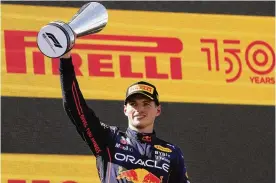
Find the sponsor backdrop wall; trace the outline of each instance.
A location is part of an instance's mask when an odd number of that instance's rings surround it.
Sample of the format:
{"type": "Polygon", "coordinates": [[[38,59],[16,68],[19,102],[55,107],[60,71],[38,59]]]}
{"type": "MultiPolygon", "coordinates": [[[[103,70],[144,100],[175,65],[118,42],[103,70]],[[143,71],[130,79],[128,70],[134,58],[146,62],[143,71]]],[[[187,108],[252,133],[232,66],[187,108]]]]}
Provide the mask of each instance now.
{"type": "MultiPolygon", "coordinates": [[[[73,54],[76,73],[85,98],[101,119],[108,124],[118,126],[124,131],[128,125],[122,110],[126,86],[137,80],[147,80],[158,86],[163,113],[156,122],[157,135],[179,146],[184,153],[189,175],[193,183],[230,183],[234,182],[245,183],[270,183],[274,181],[274,158],[275,86],[275,31],[274,2],[248,2],[244,3],[202,2],[147,2],[101,2],[108,8],[109,20],[107,27],[100,33],[78,39],[73,54]]],[[[83,3],[79,2],[66,3],[62,2],[24,2],[1,4],[2,17],[1,44],[2,87],[1,91],[2,113],[2,181],[11,183],[36,182],[99,182],[95,165],[95,160],[88,148],[79,136],[63,111],[58,72],[58,60],[44,57],[39,51],[36,45],[36,35],[41,27],[54,20],[69,21],[83,3]]]]}

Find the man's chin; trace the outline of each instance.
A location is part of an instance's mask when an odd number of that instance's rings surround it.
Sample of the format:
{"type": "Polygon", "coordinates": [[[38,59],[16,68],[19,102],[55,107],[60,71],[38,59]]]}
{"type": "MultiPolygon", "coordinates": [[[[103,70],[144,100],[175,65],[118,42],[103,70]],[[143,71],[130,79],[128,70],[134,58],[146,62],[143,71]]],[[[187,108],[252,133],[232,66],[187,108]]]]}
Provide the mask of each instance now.
{"type": "Polygon", "coordinates": [[[141,129],[145,127],[146,126],[144,122],[143,124],[143,121],[140,121],[136,120],[132,122],[132,125],[138,129],[141,129]]]}

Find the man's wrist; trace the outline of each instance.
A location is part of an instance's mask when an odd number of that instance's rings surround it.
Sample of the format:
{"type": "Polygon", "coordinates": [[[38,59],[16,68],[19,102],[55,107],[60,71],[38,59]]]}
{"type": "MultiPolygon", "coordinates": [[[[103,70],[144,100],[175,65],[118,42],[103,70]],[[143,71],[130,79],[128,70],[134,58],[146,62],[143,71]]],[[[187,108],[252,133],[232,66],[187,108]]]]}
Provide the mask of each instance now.
{"type": "Polygon", "coordinates": [[[69,59],[71,56],[71,52],[70,51],[66,53],[59,58],[65,59],[69,59]]]}

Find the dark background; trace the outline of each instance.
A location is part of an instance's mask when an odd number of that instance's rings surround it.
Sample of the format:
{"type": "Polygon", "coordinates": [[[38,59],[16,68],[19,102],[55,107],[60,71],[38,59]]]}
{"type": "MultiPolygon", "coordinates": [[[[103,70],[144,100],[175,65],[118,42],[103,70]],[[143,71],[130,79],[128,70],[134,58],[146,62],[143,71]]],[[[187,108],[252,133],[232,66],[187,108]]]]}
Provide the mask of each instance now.
{"type": "MultiPolygon", "coordinates": [[[[174,12],[202,13],[223,14],[249,15],[268,16],[275,16],[275,1],[238,1],[234,2],[228,1],[170,1],[134,1],[99,1],[108,9],[131,10],[137,10],[174,12]]],[[[35,5],[54,6],[71,7],[75,7],[79,8],[83,5],[85,1],[24,1],[2,1],[3,4],[16,4],[35,5]]]]}
{"type": "MultiPolygon", "coordinates": [[[[189,103],[162,103],[163,114],[158,119],[156,123],[157,135],[179,146],[184,153],[189,174],[193,183],[270,183],[275,182],[275,106],[232,105],[189,103]]],[[[91,154],[90,150],[80,138],[63,110],[61,99],[2,97],[1,102],[2,134],[2,153],[28,153],[51,154],[91,154]]],[[[129,9],[155,11],[189,12],[227,14],[235,14],[255,16],[275,16],[275,2],[193,2],[100,2],[110,9],[129,9]]],[[[89,100],[88,105],[93,108],[102,121],[110,125],[117,125],[124,131],[127,126],[127,120],[123,113],[123,101],[89,100]]],[[[13,4],[18,3],[42,5],[73,6],[80,7],[84,2],[64,2],[1,2],[13,4]]]]}

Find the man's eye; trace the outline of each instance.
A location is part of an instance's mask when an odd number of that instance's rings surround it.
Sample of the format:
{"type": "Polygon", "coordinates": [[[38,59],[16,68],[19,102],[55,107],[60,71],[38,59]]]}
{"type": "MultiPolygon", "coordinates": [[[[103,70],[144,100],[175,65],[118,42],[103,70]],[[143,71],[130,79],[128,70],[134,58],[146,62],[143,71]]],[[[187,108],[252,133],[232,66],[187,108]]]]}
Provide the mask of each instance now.
{"type": "Polygon", "coordinates": [[[133,103],[130,103],[131,106],[135,106],[137,104],[133,103]]]}
{"type": "Polygon", "coordinates": [[[146,106],[150,105],[151,104],[147,102],[143,104],[145,105],[146,106]]]}

